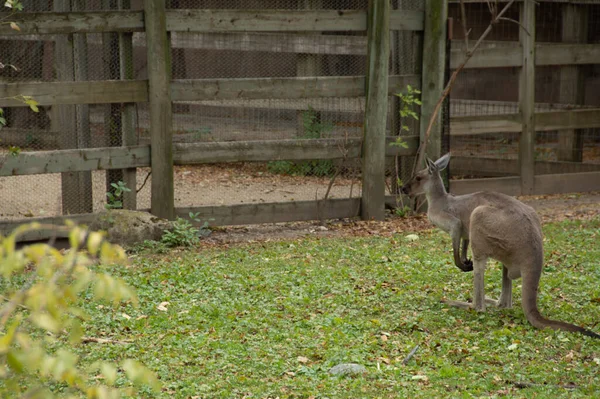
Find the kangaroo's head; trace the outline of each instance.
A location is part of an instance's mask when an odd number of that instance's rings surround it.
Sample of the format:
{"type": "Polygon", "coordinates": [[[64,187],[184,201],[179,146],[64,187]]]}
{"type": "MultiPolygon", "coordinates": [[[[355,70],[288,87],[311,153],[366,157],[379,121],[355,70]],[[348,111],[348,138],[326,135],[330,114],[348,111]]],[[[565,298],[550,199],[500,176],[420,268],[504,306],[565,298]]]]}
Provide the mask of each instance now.
{"type": "Polygon", "coordinates": [[[424,169],[416,173],[402,188],[402,192],[412,197],[428,192],[437,184],[441,183],[440,172],[447,167],[450,159],[450,153],[448,153],[436,160],[435,162],[428,158],[426,160],[427,167],[424,169]]]}

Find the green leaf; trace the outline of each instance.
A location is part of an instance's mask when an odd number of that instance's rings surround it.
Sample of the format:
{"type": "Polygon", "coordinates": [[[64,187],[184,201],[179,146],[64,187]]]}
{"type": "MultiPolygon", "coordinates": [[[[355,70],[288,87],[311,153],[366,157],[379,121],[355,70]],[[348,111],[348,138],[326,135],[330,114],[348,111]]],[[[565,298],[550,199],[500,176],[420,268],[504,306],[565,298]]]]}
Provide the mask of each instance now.
{"type": "Polygon", "coordinates": [[[109,363],[103,362],[100,366],[100,370],[104,377],[108,385],[114,385],[115,382],[117,377],[117,368],[113,365],[109,363]]]}

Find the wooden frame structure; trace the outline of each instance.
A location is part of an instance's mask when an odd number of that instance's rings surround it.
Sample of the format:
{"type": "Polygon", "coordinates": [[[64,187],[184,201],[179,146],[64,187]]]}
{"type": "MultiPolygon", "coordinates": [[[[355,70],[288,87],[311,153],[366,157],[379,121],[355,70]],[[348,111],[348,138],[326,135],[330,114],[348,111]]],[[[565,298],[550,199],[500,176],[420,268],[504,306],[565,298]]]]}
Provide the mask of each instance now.
{"type": "MultiPolygon", "coordinates": [[[[425,12],[379,9],[380,1],[370,1],[370,11],[342,10],[164,10],[164,0],[145,1],[145,11],[129,11],[127,0],[119,0],[122,11],[19,13],[12,18],[19,24],[20,32],[0,24],[0,37],[5,39],[38,40],[45,35],[115,32],[120,34],[122,65],[130,65],[133,47],[144,44],[153,60],[148,80],[133,80],[130,67],[123,67],[120,80],[88,81],[76,77],[57,82],[0,83],[0,107],[23,106],[14,96],[31,95],[42,105],[70,106],[74,105],[124,103],[123,147],[27,152],[6,159],[0,165],[0,176],[51,173],[89,172],[95,170],[123,169],[125,178],[135,182],[135,168],[152,166],[152,213],[169,218],[192,211],[201,213],[203,219],[213,218],[216,225],[351,217],[359,215],[362,206],[364,218],[382,218],[385,199],[382,184],[365,185],[363,199],[353,199],[175,209],[173,202],[173,165],[216,162],[324,159],[340,158],[340,139],[224,142],[216,143],[171,144],[171,102],[176,101],[295,99],[326,97],[366,97],[373,104],[385,104],[388,95],[402,89],[408,84],[421,88],[421,75],[389,75],[381,67],[390,55],[383,40],[389,37],[389,30],[421,31],[446,21],[445,1],[427,0],[428,6],[440,6],[443,12],[431,14],[428,21],[425,12]],[[367,55],[373,66],[365,76],[234,79],[170,79],[170,45],[188,48],[244,50],[236,43],[252,32],[259,38],[257,45],[272,49],[272,36],[275,31],[286,50],[317,54],[325,46],[336,54],[367,55]],[[152,110],[150,145],[134,145],[132,104],[149,102],[152,110]],[[369,36],[309,36],[309,32],[340,31],[367,31],[369,36]],[[177,32],[192,32],[194,40],[179,36],[177,32]]],[[[600,63],[600,48],[586,44],[536,44],[534,38],[522,36],[521,43],[497,45],[486,43],[467,64],[467,68],[519,67],[523,69],[521,107],[519,113],[471,117],[451,118],[451,134],[477,134],[491,132],[521,132],[529,137],[534,131],[579,129],[600,126],[600,109],[582,109],[536,112],[531,95],[531,75],[535,65],[581,64],[600,63]]],[[[567,171],[584,173],[536,174],[540,172],[562,172],[559,166],[540,167],[531,157],[532,140],[524,140],[519,163],[509,165],[522,176],[451,182],[451,192],[462,193],[486,188],[513,194],[600,190],[600,172],[592,168],[572,168],[567,171]]],[[[419,144],[419,136],[406,137],[407,148],[390,147],[381,123],[382,107],[367,107],[365,141],[357,139],[345,142],[349,158],[364,158],[370,175],[384,177],[383,162],[370,162],[389,156],[413,156],[419,144]]],[[[428,84],[423,86],[424,115],[439,94],[441,84],[444,35],[437,37],[426,32],[426,44],[434,50],[439,62],[427,58],[424,63],[428,84]]],[[[533,11],[525,1],[522,23],[535,32],[533,11]]],[[[460,64],[461,50],[453,50],[450,66],[460,64]]],[[[134,209],[136,203],[134,195],[124,200],[125,206],[134,209]]],[[[0,223],[0,231],[7,232],[15,223],[0,223]]],[[[85,221],[89,216],[70,216],[85,221]]],[[[431,140],[439,140],[435,133],[431,140]]]]}

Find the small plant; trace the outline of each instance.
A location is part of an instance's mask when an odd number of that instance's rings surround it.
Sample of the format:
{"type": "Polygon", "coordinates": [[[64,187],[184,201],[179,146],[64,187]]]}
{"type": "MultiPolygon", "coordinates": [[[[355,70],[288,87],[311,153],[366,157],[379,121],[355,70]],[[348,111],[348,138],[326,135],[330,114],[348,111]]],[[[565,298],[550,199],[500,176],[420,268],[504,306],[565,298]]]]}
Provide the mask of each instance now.
{"type": "Polygon", "coordinates": [[[114,209],[122,209],[123,205],[122,200],[122,196],[124,192],[129,192],[132,190],[125,186],[127,185],[123,181],[119,181],[116,183],[111,183],[111,187],[114,187],[114,192],[106,192],[107,198],[107,204],[104,205],[107,210],[114,209]]]}
{"type": "MultiPolygon", "coordinates": [[[[271,173],[303,176],[310,175],[321,177],[326,176],[331,176],[335,169],[333,161],[329,160],[310,160],[301,162],[283,161],[272,161],[267,164],[267,168],[271,173]]],[[[318,113],[310,105],[307,110],[302,112],[303,135],[299,139],[317,139],[326,138],[333,129],[333,124],[330,122],[321,122],[318,113]]]]}
{"type": "MultiPolygon", "coordinates": [[[[400,108],[399,112],[400,116],[400,127],[401,131],[409,131],[409,128],[405,122],[407,118],[419,120],[419,116],[415,110],[415,106],[420,106],[422,103],[418,96],[422,93],[408,84],[406,90],[407,91],[395,94],[400,100],[400,108]]],[[[397,193],[396,198],[397,206],[395,210],[395,214],[401,217],[405,217],[412,213],[412,209],[408,206],[404,204],[401,193],[397,193]]],[[[408,148],[408,143],[399,135],[394,142],[389,145],[404,148],[408,148]]],[[[396,156],[396,179],[397,187],[402,187],[403,183],[399,176],[398,164],[398,160],[396,156]]]]}
{"type": "Polygon", "coordinates": [[[189,220],[179,217],[173,222],[173,229],[165,231],[160,242],[168,247],[191,247],[197,245],[202,237],[208,236],[210,233],[209,225],[206,220],[200,228],[194,227],[190,220],[191,220],[200,223],[201,221],[198,217],[198,213],[189,212],[189,220]]]}

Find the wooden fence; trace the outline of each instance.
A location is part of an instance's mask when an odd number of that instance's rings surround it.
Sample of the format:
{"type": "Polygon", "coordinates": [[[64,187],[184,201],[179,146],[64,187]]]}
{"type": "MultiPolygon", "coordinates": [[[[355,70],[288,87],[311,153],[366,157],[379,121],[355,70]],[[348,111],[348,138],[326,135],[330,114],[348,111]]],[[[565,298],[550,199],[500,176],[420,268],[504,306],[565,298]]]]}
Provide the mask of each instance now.
{"type": "MultiPolygon", "coordinates": [[[[120,80],[0,83],[0,107],[23,106],[14,96],[31,95],[42,105],[69,106],[75,104],[150,103],[150,145],[131,145],[132,122],[124,130],[122,147],[90,148],[29,152],[6,158],[0,165],[0,176],[124,169],[135,183],[135,168],[151,166],[152,170],[151,211],[157,216],[169,218],[192,211],[200,213],[202,219],[213,219],[214,225],[241,224],[349,217],[361,215],[368,219],[382,219],[384,212],[384,156],[413,156],[420,140],[418,136],[406,137],[407,148],[388,146],[385,129],[387,95],[400,91],[409,84],[423,89],[422,121],[426,122],[443,86],[445,47],[445,31],[448,3],[444,0],[428,0],[424,11],[389,10],[389,2],[371,1],[369,11],[296,10],[292,11],[214,10],[165,10],[164,1],[145,0],[143,11],[20,13],[11,18],[20,26],[20,32],[0,24],[0,36],[34,40],[41,35],[120,32],[123,46],[130,47],[141,41],[146,44],[149,60],[148,80],[132,80],[125,72],[120,80]],[[347,149],[347,158],[363,158],[363,198],[337,199],[174,209],[173,165],[221,162],[325,159],[341,159],[340,144],[347,149]],[[172,101],[258,100],[265,99],[302,99],[319,97],[366,97],[364,139],[332,139],[190,143],[172,143],[172,101]],[[367,76],[170,80],[169,37],[185,46],[198,46],[198,42],[176,38],[178,32],[191,32],[205,38],[201,43],[222,43],[218,47],[227,46],[227,35],[231,33],[260,32],[264,37],[271,32],[289,32],[281,39],[310,53],[315,44],[307,40],[306,32],[342,31],[367,31],[367,37],[349,37],[342,44],[332,36],[319,38],[341,54],[366,54],[369,64],[367,76]],[[388,75],[389,30],[424,31],[424,75],[388,75]]],[[[534,162],[533,139],[536,130],[561,130],[600,127],[600,109],[579,109],[536,113],[533,101],[535,65],[579,64],[600,63],[599,46],[583,44],[536,44],[533,36],[523,34],[518,45],[493,47],[489,42],[473,58],[466,68],[521,67],[520,113],[451,118],[451,134],[461,135],[494,132],[521,132],[520,161],[504,166],[518,172],[519,176],[456,181],[450,183],[451,192],[458,193],[492,189],[514,195],[595,190],[600,190],[600,172],[592,168],[559,165],[543,166],[534,162]]],[[[521,25],[535,33],[533,2],[521,3],[521,25]]],[[[431,138],[429,153],[434,156],[441,152],[439,125],[431,138]]],[[[63,193],[77,194],[77,183],[63,179],[63,193]]],[[[464,54],[458,49],[453,51],[450,62],[452,67],[457,66],[464,54]]],[[[480,167],[493,168],[502,160],[483,160],[480,167]]],[[[135,192],[124,201],[126,207],[135,208],[135,192]]],[[[0,223],[2,232],[10,230],[16,222],[0,223]]],[[[92,215],[69,215],[75,219],[88,222],[92,215]]],[[[131,52],[124,52],[122,63],[130,63],[131,52]]],[[[459,159],[454,162],[466,164],[472,160],[459,159]]]]}
{"type": "MultiPolygon", "coordinates": [[[[361,208],[363,217],[381,219],[384,214],[384,157],[414,155],[418,144],[418,136],[406,137],[407,148],[388,146],[391,137],[385,139],[385,126],[387,97],[410,84],[419,88],[420,75],[388,75],[389,30],[423,31],[424,15],[420,11],[390,10],[388,2],[371,1],[369,11],[343,10],[254,11],[250,10],[166,10],[164,1],[146,0],[142,11],[19,13],[11,17],[21,28],[17,31],[0,24],[0,36],[8,39],[19,36],[26,40],[35,40],[43,35],[115,32],[124,33],[123,43],[133,46],[133,32],[144,32],[148,56],[148,80],[129,80],[93,81],[23,82],[0,84],[0,107],[24,106],[17,96],[32,96],[40,105],[69,106],[75,104],[150,103],[150,145],[124,145],[120,147],[84,148],[49,151],[23,152],[13,157],[6,157],[0,165],[0,176],[9,176],[63,172],[63,196],[79,194],[77,182],[68,183],[65,173],[120,169],[135,173],[135,168],[151,166],[152,171],[151,212],[159,217],[172,218],[193,211],[200,212],[202,219],[212,219],[214,224],[237,224],[347,217],[356,216],[361,208]],[[175,35],[179,32],[194,32],[200,35],[221,35],[235,32],[302,32],[297,39],[306,41],[307,32],[341,31],[367,31],[367,37],[358,38],[369,58],[368,76],[171,80],[168,34],[175,35]],[[374,177],[365,181],[362,199],[315,201],[174,209],[173,165],[221,162],[327,159],[343,158],[363,158],[363,173],[374,177]],[[365,144],[359,139],[332,139],[190,143],[172,143],[171,104],[175,101],[198,101],[325,98],[328,97],[366,97],[365,144]],[[339,151],[340,146],[345,148],[345,156],[339,151]]],[[[124,202],[126,207],[135,208],[135,193],[128,193],[124,202]]],[[[90,221],[91,215],[68,215],[75,220],[90,221]]],[[[3,232],[9,230],[18,222],[6,222],[1,224],[3,232]]],[[[74,119],[65,113],[76,111],[66,109],[61,122],[74,119]]],[[[290,33],[286,40],[297,40],[290,33]]],[[[126,64],[132,61],[122,58],[121,62],[126,64]]]]}
{"type": "MultiPolygon", "coordinates": [[[[572,86],[578,86],[582,78],[583,65],[600,64],[600,44],[586,44],[589,7],[593,1],[580,0],[560,2],[560,17],[553,22],[561,27],[561,39],[566,43],[536,42],[536,11],[541,7],[533,1],[519,1],[519,41],[485,41],[466,65],[466,69],[520,68],[517,105],[519,112],[471,116],[451,117],[451,136],[477,135],[495,133],[520,133],[520,143],[518,160],[483,158],[479,156],[453,158],[451,166],[453,171],[466,175],[480,174],[501,177],[493,178],[449,181],[451,192],[459,194],[485,189],[499,191],[511,195],[544,194],[590,191],[600,190],[600,164],[581,163],[581,129],[600,128],[600,107],[577,105],[583,97],[583,85],[573,90],[572,86]],[[560,78],[571,84],[556,82],[561,104],[536,104],[534,99],[536,76],[536,67],[554,66],[560,73],[560,78]],[[534,149],[536,132],[558,131],[558,162],[535,160],[534,149]]],[[[450,67],[457,68],[464,58],[464,41],[453,40],[450,67]]],[[[481,3],[475,0],[470,0],[466,3],[481,3]]]]}

